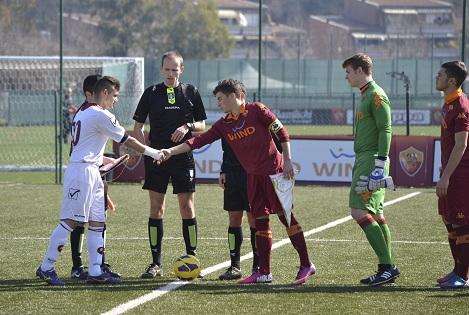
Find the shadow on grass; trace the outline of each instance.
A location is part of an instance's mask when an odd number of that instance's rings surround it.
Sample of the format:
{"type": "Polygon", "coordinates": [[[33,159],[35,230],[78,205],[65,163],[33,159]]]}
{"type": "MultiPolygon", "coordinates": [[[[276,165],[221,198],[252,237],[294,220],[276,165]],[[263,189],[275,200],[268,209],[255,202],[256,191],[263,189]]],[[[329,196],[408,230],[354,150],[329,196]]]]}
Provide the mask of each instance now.
{"type": "MultiPolygon", "coordinates": [[[[455,291],[443,291],[437,287],[411,286],[402,286],[394,285],[378,287],[373,287],[358,285],[317,285],[313,284],[300,286],[287,284],[272,284],[240,285],[234,282],[229,283],[202,279],[193,282],[178,288],[177,290],[182,291],[195,292],[200,294],[221,295],[225,295],[249,293],[274,294],[289,293],[318,293],[341,294],[348,293],[409,292],[422,292],[435,293],[429,297],[441,298],[465,297],[469,296],[469,292],[458,291],[451,295],[450,293],[455,291]],[[443,294],[436,294],[439,292],[443,294]]],[[[22,279],[0,280],[0,292],[13,292],[26,290],[31,291],[59,291],[63,292],[84,291],[119,291],[121,292],[142,290],[147,291],[151,291],[170,283],[176,280],[172,278],[142,279],[136,277],[134,278],[124,278],[122,283],[113,285],[90,285],[83,282],[77,282],[72,280],[64,279],[66,285],[63,287],[54,287],[47,284],[39,279],[22,279]]]]}
{"type": "Polygon", "coordinates": [[[335,293],[339,294],[348,293],[379,292],[438,292],[440,288],[432,287],[423,287],[399,286],[395,285],[378,287],[373,287],[362,285],[314,285],[316,284],[297,286],[299,285],[281,284],[267,284],[245,285],[241,285],[234,283],[221,283],[217,281],[211,283],[205,282],[190,284],[178,289],[182,291],[200,291],[201,294],[225,295],[237,293],[269,293],[273,294],[286,293],[335,293]]]}
{"type": "Polygon", "coordinates": [[[137,277],[133,278],[124,278],[122,283],[110,285],[93,285],[87,284],[83,281],[77,281],[69,279],[61,279],[65,282],[65,286],[51,286],[39,279],[20,279],[0,280],[0,292],[12,292],[28,290],[31,291],[60,291],[64,292],[71,291],[127,291],[140,290],[151,291],[174,281],[174,279],[170,278],[144,279],[137,277]]]}

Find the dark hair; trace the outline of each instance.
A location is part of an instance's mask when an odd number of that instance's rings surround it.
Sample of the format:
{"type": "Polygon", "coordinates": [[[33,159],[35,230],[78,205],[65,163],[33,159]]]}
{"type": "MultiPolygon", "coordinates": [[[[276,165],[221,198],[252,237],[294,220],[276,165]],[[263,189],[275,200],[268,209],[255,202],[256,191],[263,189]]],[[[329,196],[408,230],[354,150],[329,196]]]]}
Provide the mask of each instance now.
{"type": "Polygon", "coordinates": [[[102,76],[98,74],[93,74],[95,75],[90,75],[85,78],[83,82],[83,92],[86,93],[86,92],[93,93],[93,91],[94,87],[99,79],[101,79],[102,76]]]}
{"type": "Polygon", "coordinates": [[[174,51],[169,51],[163,54],[161,61],[161,66],[162,68],[165,59],[169,57],[171,57],[176,58],[180,60],[180,65],[183,65],[183,58],[181,54],[177,51],[173,50],[174,51]]]}
{"type": "Polygon", "coordinates": [[[246,95],[246,91],[245,87],[243,83],[237,80],[233,79],[224,79],[226,80],[219,81],[217,85],[214,89],[213,91],[213,95],[215,95],[219,92],[220,92],[226,95],[233,93],[238,97],[242,94],[246,95]]]}
{"type": "Polygon", "coordinates": [[[347,59],[342,63],[342,67],[345,69],[346,67],[350,66],[355,70],[356,70],[360,67],[361,67],[364,73],[368,75],[370,75],[372,71],[372,67],[373,65],[371,57],[363,53],[359,53],[357,54],[352,56],[347,59]]]}
{"type": "Polygon", "coordinates": [[[462,85],[466,79],[468,72],[464,63],[465,62],[459,61],[452,61],[444,63],[441,66],[445,71],[448,77],[448,78],[452,78],[456,79],[457,88],[458,87],[462,85]]]}
{"type": "Polygon", "coordinates": [[[113,77],[109,76],[103,76],[102,78],[97,81],[93,89],[93,90],[96,95],[103,91],[107,89],[109,92],[113,87],[116,91],[120,90],[120,84],[119,80],[113,77]]]}

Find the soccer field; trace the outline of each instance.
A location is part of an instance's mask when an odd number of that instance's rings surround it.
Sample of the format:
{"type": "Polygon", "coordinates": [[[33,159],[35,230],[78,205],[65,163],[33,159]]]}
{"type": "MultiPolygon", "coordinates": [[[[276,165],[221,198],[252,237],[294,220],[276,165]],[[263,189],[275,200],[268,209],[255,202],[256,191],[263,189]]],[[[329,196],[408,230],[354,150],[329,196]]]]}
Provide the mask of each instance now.
{"type": "MultiPolygon", "coordinates": [[[[295,210],[304,231],[312,231],[307,238],[308,250],[319,272],[306,285],[298,287],[290,285],[296,274],[298,263],[297,255],[290,243],[275,249],[272,256],[272,271],[275,281],[270,285],[241,286],[231,282],[223,282],[216,280],[222,270],[215,271],[204,278],[181,286],[130,310],[129,313],[199,314],[204,313],[273,313],[277,314],[346,313],[467,313],[469,291],[443,291],[435,287],[435,279],[452,267],[445,229],[436,212],[436,197],[432,189],[401,189],[387,194],[386,202],[395,201],[384,209],[394,237],[393,246],[397,264],[402,273],[394,285],[377,288],[359,285],[359,279],[374,272],[377,262],[360,228],[350,220],[335,221],[348,216],[347,201],[349,190],[345,187],[300,186],[295,188],[295,210]],[[408,199],[397,199],[404,196],[408,199]]],[[[0,195],[2,220],[0,226],[0,251],[3,257],[0,272],[0,289],[1,313],[102,313],[173,283],[176,279],[171,273],[171,262],[183,253],[184,248],[177,202],[173,195],[168,195],[163,248],[163,262],[164,276],[155,280],[143,280],[138,277],[151,260],[147,238],[148,202],[147,193],[137,184],[112,184],[109,191],[118,206],[117,213],[109,215],[108,226],[107,256],[114,269],[122,274],[124,279],[122,284],[111,286],[92,286],[68,280],[71,265],[70,248],[64,249],[57,265],[58,272],[66,281],[66,288],[51,287],[35,278],[35,271],[46,249],[50,233],[58,221],[61,186],[50,184],[48,174],[36,173],[0,173],[0,195]]],[[[228,220],[226,212],[222,210],[222,190],[214,185],[199,185],[196,194],[196,204],[199,233],[198,255],[205,269],[228,260],[226,233],[228,220]]],[[[284,227],[272,216],[274,243],[287,237],[284,227]]],[[[242,255],[250,252],[249,231],[245,223],[242,255]]],[[[245,273],[250,270],[251,260],[247,259],[241,264],[245,273]]]]}

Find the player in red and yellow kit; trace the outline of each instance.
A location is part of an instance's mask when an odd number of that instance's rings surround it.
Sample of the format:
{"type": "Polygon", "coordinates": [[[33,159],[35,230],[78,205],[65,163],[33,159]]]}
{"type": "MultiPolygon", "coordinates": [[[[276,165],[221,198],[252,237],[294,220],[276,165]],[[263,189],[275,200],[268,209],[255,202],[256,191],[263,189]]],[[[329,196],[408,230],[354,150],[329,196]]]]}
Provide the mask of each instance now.
{"type": "Polygon", "coordinates": [[[259,257],[259,270],[239,282],[243,284],[272,282],[272,276],[270,270],[270,255],[272,243],[272,232],[269,226],[269,214],[277,214],[281,222],[285,225],[290,239],[300,258],[300,268],[294,283],[303,285],[316,270],[309,259],[303,231],[292,213],[290,225],[288,225],[282,206],[277,196],[269,175],[283,173],[284,177],[292,179],[294,175],[290,151],[289,136],[286,129],[272,112],[267,107],[260,103],[245,103],[246,92],[242,82],[231,79],[221,81],[213,91],[219,106],[227,115],[219,120],[208,131],[177,146],[162,151],[166,160],[172,156],[200,148],[221,138],[225,140],[231,148],[247,174],[248,197],[252,213],[255,218],[257,252],[259,257]],[[271,132],[280,140],[283,154],[278,151],[272,137],[271,132]]]}
{"type": "Polygon", "coordinates": [[[436,77],[436,89],[443,92],[445,101],[442,110],[441,133],[441,177],[436,186],[436,193],[438,197],[438,208],[448,231],[448,239],[455,264],[452,272],[437,280],[441,288],[457,288],[469,286],[468,278],[469,264],[469,199],[466,194],[469,186],[469,152],[467,145],[469,130],[469,101],[466,95],[462,92],[461,87],[467,76],[467,70],[465,64],[459,61],[443,63],[436,77]]]}

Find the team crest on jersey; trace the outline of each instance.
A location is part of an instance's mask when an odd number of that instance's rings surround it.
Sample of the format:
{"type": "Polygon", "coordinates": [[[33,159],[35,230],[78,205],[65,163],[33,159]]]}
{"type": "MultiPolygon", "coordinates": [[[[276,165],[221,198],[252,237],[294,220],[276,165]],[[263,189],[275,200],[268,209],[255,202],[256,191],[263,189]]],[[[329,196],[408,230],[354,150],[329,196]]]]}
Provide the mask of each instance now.
{"type": "Polygon", "coordinates": [[[406,174],[413,177],[418,173],[421,168],[423,164],[424,158],[424,152],[420,151],[412,146],[404,150],[399,153],[399,160],[401,167],[406,174]]]}
{"type": "Polygon", "coordinates": [[[458,114],[457,119],[467,119],[467,117],[465,113],[463,112],[462,112],[458,114]]]}
{"type": "Polygon", "coordinates": [[[464,213],[460,211],[459,211],[456,216],[457,219],[464,219],[465,217],[464,213]]]}

